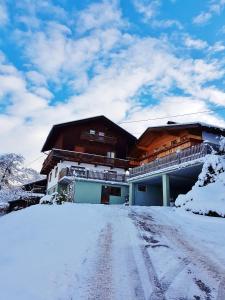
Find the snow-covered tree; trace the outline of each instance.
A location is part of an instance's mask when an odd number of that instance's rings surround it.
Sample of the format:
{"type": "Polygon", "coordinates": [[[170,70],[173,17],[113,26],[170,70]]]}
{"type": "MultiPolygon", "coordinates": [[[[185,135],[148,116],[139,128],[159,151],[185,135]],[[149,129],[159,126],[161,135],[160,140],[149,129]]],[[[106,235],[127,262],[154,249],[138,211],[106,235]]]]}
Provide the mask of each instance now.
{"type": "Polygon", "coordinates": [[[0,155],[0,189],[5,188],[9,188],[14,186],[18,186],[26,183],[30,181],[34,181],[39,179],[41,178],[39,174],[34,170],[29,168],[24,167],[24,157],[20,155],[14,153],[10,153],[8,154],[4,154],[0,155]]]}
{"type": "Polygon", "coordinates": [[[26,183],[34,181],[42,178],[35,170],[28,168],[24,167],[24,157],[20,155],[13,153],[4,154],[0,155],[0,203],[4,203],[21,198],[21,197],[26,198],[27,192],[22,189],[22,185],[26,183]]]}

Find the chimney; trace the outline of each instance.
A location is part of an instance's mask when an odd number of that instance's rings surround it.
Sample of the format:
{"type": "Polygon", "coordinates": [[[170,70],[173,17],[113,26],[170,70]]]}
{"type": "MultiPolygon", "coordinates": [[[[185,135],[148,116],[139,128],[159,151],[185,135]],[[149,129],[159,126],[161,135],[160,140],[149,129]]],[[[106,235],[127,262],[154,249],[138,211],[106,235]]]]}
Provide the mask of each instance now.
{"type": "Polygon", "coordinates": [[[167,125],[177,124],[178,123],[173,121],[169,121],[168,120],[167,125]]]}

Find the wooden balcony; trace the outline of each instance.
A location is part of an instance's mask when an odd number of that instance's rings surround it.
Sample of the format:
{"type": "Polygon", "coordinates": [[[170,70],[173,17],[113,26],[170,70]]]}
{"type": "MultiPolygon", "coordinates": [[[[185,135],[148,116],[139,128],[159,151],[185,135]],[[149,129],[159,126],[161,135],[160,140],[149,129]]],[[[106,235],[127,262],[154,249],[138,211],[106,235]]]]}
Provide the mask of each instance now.
{"type": "Polygon", "coordinates": [[[182,140],[175,142],[177,143],[171,143],[167,145],[162,146],[156,149],[154,149],[154,152],[147,154],[141,157],[140,161],[146,163],[150,163],[150,162],[155,160],[156,159],[162,158],[174,153],[175,153],[180,150],[184,150],[191,147],[202,143],[202,140],[191,138],[193,137],[186,136],[181,139],[182,140]]]}
{"type": "Polygon", "coordinates": [[[87,163],[95,165],[99,165],[108,166],[114,168],[118,168],[127,169],[130,167],[129,160],[127,160],[116,158],[109,158],[105,156],[98,155],[86,153],[71,151],[64,150],[58,149],[53,149],[49,154],[45,160],[42,167],[41,173],[44,174],[48,174],[53,167],[60,161],[72,161],[80,163],[87,163]]]}
{"type": "Polygon", "coordinates": [[[210,153],[215,149],[218,148],[216,147],[218,146],[209,144],[201,143],[181,151],[177,153],[173,153],[162,158],[156,159],[155,160],[138,167],[136,167],[130,170],[130,178],[150,173],[159,171],[165,168],[167,168],[173,166],[179,166],[180,164],[199,159],[210,153]]]}
{"type": "Polygon", "coordinates": [[[94,134],[89,133],[91,132],[82,132],[81,137],[81,139],[86,140],[93,142],[97,142],[109,144],[115,145],[117,141],[118,140],[114,137],[108,136],[103,135],[103,136],[96,133],[94,134]]]}
{"type": "Polygon", "coordinates": [[[75,179],[76,178],[83,178],[87,179],[98,180],[116,182],[123,182],[123,183],[127,181],[127,178],[125,174],[119,174],[111,172],[106,172],[91,170],[83,169],[79,169],[72,167],[67,167],[62,169],[59,173],[59,181],[62,183],[69,183],[75,179]]]}

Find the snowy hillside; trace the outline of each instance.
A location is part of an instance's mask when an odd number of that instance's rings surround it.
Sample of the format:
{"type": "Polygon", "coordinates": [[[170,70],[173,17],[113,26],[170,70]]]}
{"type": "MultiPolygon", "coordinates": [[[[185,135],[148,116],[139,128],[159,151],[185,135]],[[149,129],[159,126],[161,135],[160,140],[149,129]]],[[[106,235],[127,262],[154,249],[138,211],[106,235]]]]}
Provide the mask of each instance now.
{"type": "Polygon", "coordinates": [[[225,160],[223,156],[217,155],[210,155],[206,156],[202,171],[196,183],[193,187],[192,190],[185,195],[179,195],[176,200],[175,205],[189,211],[200,214],[208,215],[225,217],[225,160]]]}
{"type": "Polygon", "coordinates": [[[63,205],[38,205],[0,217],[1,250],[0,255],[0,298],[6,300],[75,300],[98,299],[105,300],[168,299],[224,299],[225,291],[224,275],[225,271],[225,247],[224,240],[225,224],[224,219],[198,216],[170,208],[137,207],[65,204],[63,205]]]}

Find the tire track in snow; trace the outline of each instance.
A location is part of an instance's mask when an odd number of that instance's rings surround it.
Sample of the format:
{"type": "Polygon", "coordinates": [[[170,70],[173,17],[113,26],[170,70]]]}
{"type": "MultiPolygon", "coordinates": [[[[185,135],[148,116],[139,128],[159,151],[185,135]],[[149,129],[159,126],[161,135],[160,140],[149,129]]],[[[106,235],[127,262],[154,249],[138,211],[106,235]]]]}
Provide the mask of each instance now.
{"type": "MultiPolygon", "coordinates": [[[[224,300],[225,298],[225,278],[220,282],[218,289],[217,300],[224,300]]],[[[223,276],[225,277],[225,275],[223,276]]]]}
{"type": "MultiPolygon", "coordinates": [[[[116,219],[114,219],[114,255],[116,266],[114,275],[117,280],[117,295],[116,299],[121,300],[146,300],[144,288],[148,290],[148,281],[145,280],[147,276],[141,271],[142,262],[140,260],[144,261],[141,254],[141,258],[136,251],[136,244],[130,234],[130,230],[132,231],[134,225],[133,224],[128,216],[127,211],[123,209],[126,213],[118,214],[116,219]]],[[[135,231],[136,234],[136,228],[135,231]]]]}
{"type": "MultiPolygon", "coordinates": [[[[141,247],[147,270],[148,270],[149,276],[150,281],[153,286],[153,290],[150,295],[149,300],[161,300],[166,299],[165,295],[171,285],[176,277],[190,264],[190,260],[186,258],[184,259],[178,264],[174,266],[160,279],[157,274],[147,249],[147,245],[141,247]]],[[[167,245],[161,244],[156,244],[160,242],[151,236],[150,238],[142,234],[141,231],[148,232],[152,234],[158,234],[157,230],[158,229],[148,225],[149,220],[154,221],[152,217],[148,215],[140,215],[135,212],[131,212],[130,216],[135,222],[136,225],[139,229],[139,233],[140,237],[144,239],[147,242],[151,243],[151,248],[162,247],[168,247],[167,245]]]]}
{"type": "Polygon", "coordinates": [[[95,263],[94,273],[88,281],[87,300],[110,300],[114,299],[114,292],[112,270],[112,227],[109,222],[101,234],[98,241],[98,247],[96,255],[97,259],[95,263]]]}
{"type": "MultiPolygon", "coordinates": [[[[204,292],[206,299],[211,300],[209,299],[225,300],[225,271],[218,263],[214,262],[211,258],[207,256],[198,249],[192,245],[189,241],[184,238],[184,235],[175,228],[168,223],[167,225],[156,224],[151,216],[147,214],[139,214],[135,212],[132,212],[132,217],[136,223],[137,226],[143,230],[148,232],[154,235],[160,236],[167,240],[170,248],[178,255],[183,256],[182,263],[182,267],[177,266],[178,270],[178,274],[176,271],[176,265],[174,270],[170,270],[160,279],[161,285],[161,293],[165,295],[165,293],[178,275],[189,265],[191,269],[193,275],[198,274],[201,269],[201,276],[208,278],[215,282],[218,286],[217,296],[216,298],[211,295],[211,289],[203,282],[195,277],[192,278],[194,282],[202,292],[204,292]],[[198,282],[202,282],[201,286],[205,286],[204,290],[199,286],[198,282]]],[[[154,290],[150,298],[151,299],[155,299],[154,290]]]]}
{"type": "MultiPolygon", "coordinates": [[[[147,245],[141,247],[142,251],[145,261],[146,267],[148,271],[150,281],[153,287],[153,290],[149,297],[149,300],[162,300],[166,299],[165,295],[170,286],[178,274],[184,270],[189,263],[187,260],[183,261],[183,262],[176,266],[163,276],[163,278],[159,279],[152,261],[148,252],[147,245]]],[[[155,244],[160,242],[152,237],[148,239],[145,235],[143,235],[141,231],[147,232],[153,235],[158,233],[156,228],[154,228],[148,224],[149,220],[153,221],[152,217],[141,214],[141,215],[133,211],[130,216],[134,221],[138,229],[140,238],[144,239],[146,242],[150,242],[152,247],[164,247],[167,245],[161,244],[155,244]]]]}
{"type": "MultiPolygon", "coordinates": [[[[142,245],[141,247],[141,251],[143,255],[144,260],[146,269],[148,273],[149,279],[151,283],[153,291],[150,296],[149,300],[165,300],[165,293],[158,277],[156,271],[149,255],[146,247],[142,245]]],[[[151,231],[151,229],[147,226],[146,221],[147,220],[142,220],[141,225],[139,224],[137,219],[139,216],[134,212],[133,212],[129,215],[132,220],[134,220],[138,230],[140,238],[143,238],[140,229],[143,227],[145,231],[151,231]]]]}

